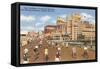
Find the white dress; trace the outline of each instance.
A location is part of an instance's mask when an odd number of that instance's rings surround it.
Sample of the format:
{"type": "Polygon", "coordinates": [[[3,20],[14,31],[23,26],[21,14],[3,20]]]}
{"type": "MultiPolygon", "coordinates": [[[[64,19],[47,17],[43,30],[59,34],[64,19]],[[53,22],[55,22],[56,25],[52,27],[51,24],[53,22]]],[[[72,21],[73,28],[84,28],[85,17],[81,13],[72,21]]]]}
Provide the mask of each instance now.
{"type": "Polygon", "coordinates": [[[60,61],[60,59],[56,57],[55,60],[56,61],[60,61]]]}

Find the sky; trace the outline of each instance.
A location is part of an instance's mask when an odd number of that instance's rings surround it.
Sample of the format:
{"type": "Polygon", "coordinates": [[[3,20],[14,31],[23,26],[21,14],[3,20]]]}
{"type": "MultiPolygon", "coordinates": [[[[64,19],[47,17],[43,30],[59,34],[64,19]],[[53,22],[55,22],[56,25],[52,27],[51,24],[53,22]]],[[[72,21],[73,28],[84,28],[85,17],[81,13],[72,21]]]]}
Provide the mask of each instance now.
{"type": "Polygon", "coordinates": [[[82,20],[86,20],[91,22],[91,23],[95,24],[95,10],[91,9],[83,9],[69,8],[65,8],[51,7],[45,7],[41,6],[43,7],[39,6],[27,6],[23,5],[21,6],[20,7],[20,17],[21,31],[28,31],[28,32],[32,31],[39,32],[44,30],[44,26],[49,25],[56,25],[56,20],[58,16],[62,17],[62,18],[66,19],[67,16],[69,16],[74,13],[80,13],[81,17],[82,15],[82,20]],[[84,18],[85,15],[86,18],[84,18]]]}

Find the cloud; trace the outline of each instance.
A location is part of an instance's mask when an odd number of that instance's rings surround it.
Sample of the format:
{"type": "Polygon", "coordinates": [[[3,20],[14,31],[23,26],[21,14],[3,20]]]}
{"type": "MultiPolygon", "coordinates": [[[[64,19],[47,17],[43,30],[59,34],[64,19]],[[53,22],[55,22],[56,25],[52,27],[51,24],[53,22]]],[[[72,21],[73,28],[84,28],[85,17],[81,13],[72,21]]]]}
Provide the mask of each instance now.
{"type": "Polygon", "coordinates": [[[40,20],[44,22],[49,21],[47,20],[51,19],[51,17],[47,15],[40,18],[40,20]]]}
{"type": "Polygon", "coordinates": [[[21,15],[21,21],[25,21],[29,22],[30,21],[34,21],[35,19],[35,17],[33,16],[27,15],[29,16],[21,15]]]}
{"type": "Polygon", "coordinates": [[[55,24],[56,24],[56,20],[52,20],[52,23],[55,24]]]}
{"type": "Polygon", "coordinates": [[[43,31],[44,30],[44,26],[43,26],[39,25],[41,26],[35,27],[34,31],[36,32],[43,31]]]}
{"type": "Polygon", "coordinates": [[[59,17],[66,18],[67,15],[66,14],[62,14],[63,15],[59,15],[61,16],[59,17]]]}
{"type": "Polygon", "coordinates": [[[92,15],[85,13],[81,13],[81,17],[83,17],[81,19],[85,21],[89,21],[91,23],[95,23],[95,17],[92,16],[92,15]]]}
{"type": "Polygon", "coordinates": [[[34,30],[34,27],[32,26],[24,26],[26,27],[21,27],[21,31],[30,31],[34,30]]]}
{"type": "Polygon", "coordinates": [[[81,13],[81,15],[87,17],[88,18],[92,18],[93,16],[89,14],[85,13],[81,13]]]}
{"type": "Polygon", "coordinates": [[[56,18],[55,20],[53,19],[51,20],[49,20],[51,21],[44,24],[46,25],[56,25],[56,18]]]}
{"type": "Polygon", "coordinates": [[[44,29],[44,27],[40,27],[39,29],[38,27],[38,30],[43,31],[44,29]]]}
{"type": "Polygon", "coordinates": [[[44,23],[40,22],[42,23],[38,22],[35,24],[35,27],[40,27],[44,25],[44,23]]]}

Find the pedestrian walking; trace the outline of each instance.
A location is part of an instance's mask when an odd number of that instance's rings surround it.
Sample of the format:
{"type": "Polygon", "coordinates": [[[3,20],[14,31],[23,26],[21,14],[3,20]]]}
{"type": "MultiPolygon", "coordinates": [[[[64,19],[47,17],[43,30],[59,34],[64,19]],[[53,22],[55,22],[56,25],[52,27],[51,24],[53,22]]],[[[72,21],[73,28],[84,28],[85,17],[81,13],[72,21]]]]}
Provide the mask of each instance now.
{"type": "Polygon", "coordinates": [[[35,46],[34,51],[35,52],[39,51],[38,50],[38,46],[35,46]]]}
{"type": "Polygon", "coordinates": [[[84,50],[83,55],[84,58],[88,58],[88,47],[86,46],[84,46],[84,50]]]}
{"type": "Polygon", "coordinates": [[[57,52],[55,57],[55,61],[60,61],[61,57],[60,59],[60,54],[61,53],[57,52]]]}
{"type": "Polygon", "coordinates": [[[76,47],[73,47],[72,50],[72,58],[76,58],[76,47]]]}
{"type": "Polygon", "coordinates": [[[28,50],[26,47],[24,50],[23,62],[23,64],[30,62],[29,61],[28,50]]]}
{"type": "Polygon", "coordinates": [[[45,60],[48,61],[49,57],[48,59],[48,48],[45,48],[45,53],[44,51],[45,56],[45,60]]]}
{"type": "Polygon", "coordinates": [[[39,46],[35,46],[34,50],[35,56],[34,54],[35,58],[34,61],[36,61],[39,57],[39,51],[38,50],[39,46]]]}
{"type": "Polygon", "coordinates": [[[61,47],[58,47],[57,50],[60,54],[61,52],[61,47]]]}
{"type": "Polygon", "coordinates": [[[41,40],[39,43],[39,46],[41,49],[43,41],[41,40]]]}

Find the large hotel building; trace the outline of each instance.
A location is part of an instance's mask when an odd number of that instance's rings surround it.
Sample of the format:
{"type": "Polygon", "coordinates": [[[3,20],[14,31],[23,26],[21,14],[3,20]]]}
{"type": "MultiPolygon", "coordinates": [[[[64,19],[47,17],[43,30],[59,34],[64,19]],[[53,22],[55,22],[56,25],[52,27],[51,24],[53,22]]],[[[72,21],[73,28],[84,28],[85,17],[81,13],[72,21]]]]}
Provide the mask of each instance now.
{"type": "Polygon", "coordinates": [[[93,23],[88,22],[90,21],[86,21],[82,20],[82,18],[80,14],[79,13],[75,13],[71,15],[65,18],[66,19],[59,17],[57,17],[56,24],[57,25],[49,25],[45,26],[44,31],[45,35],[47,35],[51,37],[53,39],[61,39],[65,40],[63,39],[70,40],[95,40],[95,24],[93,23]]]}

